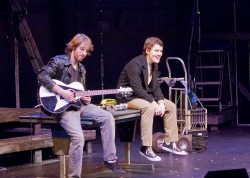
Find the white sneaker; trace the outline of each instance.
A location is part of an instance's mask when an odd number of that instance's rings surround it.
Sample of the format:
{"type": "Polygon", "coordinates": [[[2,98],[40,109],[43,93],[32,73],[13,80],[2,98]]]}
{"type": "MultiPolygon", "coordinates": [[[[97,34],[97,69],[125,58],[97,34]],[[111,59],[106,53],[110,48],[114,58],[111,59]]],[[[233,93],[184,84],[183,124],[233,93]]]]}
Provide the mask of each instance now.
{"type": "Polygon", "coordinates": [[[139,152],[141,155],[151,161],[161,161],[161,158],[159,156],[155,155],[155,154],[152,149],[151,147],[146,147],[145,150],[142,146],[139,152]]]}
{"type": "Polygon", "coordinates": [[[164,142],[165,143],[163,143],[161,148],[165,151],[167,151],[177,155],[188,155],[188,152],[184,151],[185,150],[180,150],[176,145],[176,144],[172,142],[168,144],[164,142]]]}

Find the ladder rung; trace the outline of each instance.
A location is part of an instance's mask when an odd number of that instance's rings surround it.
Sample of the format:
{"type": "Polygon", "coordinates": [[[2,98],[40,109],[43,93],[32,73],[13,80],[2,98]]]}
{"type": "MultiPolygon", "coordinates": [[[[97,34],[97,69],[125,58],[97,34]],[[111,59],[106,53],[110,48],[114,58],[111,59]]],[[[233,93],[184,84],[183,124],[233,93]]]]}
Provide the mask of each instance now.
{"type": "Polygon", "coordinates": [[[224,50],[199,50],[196,52],[201,53],[215,53],[224,52],[224,50]]]}
{"type": "Polygon", "coordinates": [[[220,101],[220,98],[199,98],[200,101],[220,101]]]}
{"type": "MultiPolygon", "coordinates": [[[[208,107],[212,108],[210,107],[216,107],[220,108],[222,106],[218,105],[206,105],[204,104],[203,106],[208,108],[208,107]]],[[[222,107],[221,109],[223,109],[222,107]]]]}
{"type": "Polygon", "coordinates": [[[217,65],[219,66],[198,66],[195,68],[200,69],[220,69],[224,67],[221,65],[217,65]]]}
{"type": "Polygon", "coordinates": [[[217,85],[221,84],[221,82],[209,81],[207,82],[194,82],[194,85],[217,85]]]}

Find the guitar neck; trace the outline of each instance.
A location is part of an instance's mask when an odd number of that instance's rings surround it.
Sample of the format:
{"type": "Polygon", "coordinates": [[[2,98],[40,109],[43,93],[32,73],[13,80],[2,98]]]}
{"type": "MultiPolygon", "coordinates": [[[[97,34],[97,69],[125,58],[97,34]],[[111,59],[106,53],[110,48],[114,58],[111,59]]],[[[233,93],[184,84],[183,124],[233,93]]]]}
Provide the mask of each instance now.
{"type": "Polygon", "coordinates": [[[76,92],[76,95],[79,96],[94,96],[108,94],[114,94],[118,93],[118,89],[110,89],[108,90],[94,90],[82,91],[76,92]]]}

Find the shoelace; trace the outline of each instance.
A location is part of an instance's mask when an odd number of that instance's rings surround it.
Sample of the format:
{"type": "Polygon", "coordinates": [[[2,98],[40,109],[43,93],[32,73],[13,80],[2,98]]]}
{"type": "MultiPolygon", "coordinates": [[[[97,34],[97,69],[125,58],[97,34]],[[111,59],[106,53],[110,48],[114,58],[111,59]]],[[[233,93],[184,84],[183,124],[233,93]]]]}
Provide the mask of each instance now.
{"type": "Polygon", "coordinates": [[[175,150],[181,152],[181,150],[177,147],[176,143],[173,143],[173,150],[175,150]]]}
{"type": "Polygon", "coordinates": [[[148,147],[146,151],[147,156],[148,155],[152,155],[153,157],[157,157],[156,156],[152,150],[151,147],[148,147]]]}

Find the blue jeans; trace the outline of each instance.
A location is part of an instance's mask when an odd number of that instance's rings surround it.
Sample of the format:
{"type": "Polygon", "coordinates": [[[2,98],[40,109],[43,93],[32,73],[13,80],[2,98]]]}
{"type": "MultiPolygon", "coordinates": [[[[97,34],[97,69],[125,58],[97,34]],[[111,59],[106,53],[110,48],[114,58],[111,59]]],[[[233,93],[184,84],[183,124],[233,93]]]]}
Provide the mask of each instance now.
{"type": "Polygon", "coordinates": [[[115,136],[115,124],[114,119],[111,113],[102,109],[97,106],[92,104],[84,105],[79,110],[75,111],[68,111],[64,112],[60,121],[60,125],[63,127],[70,137],[69,156],[69,163],[68,178],[81,178],[82,164],[83,151],[84,143],[84,137],[81,125],[81,118],[87,117],[89,118],[93,118],[96,122],[100,123],[100,128],[103,147],[103,151],[104,161],[113,160],[117,159],[116,155],[115,136]]]}

